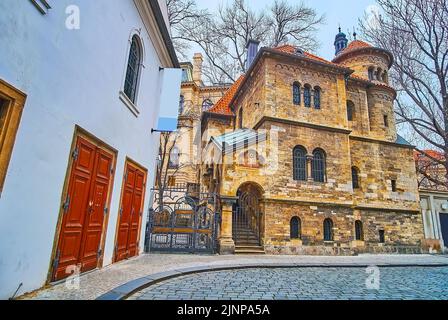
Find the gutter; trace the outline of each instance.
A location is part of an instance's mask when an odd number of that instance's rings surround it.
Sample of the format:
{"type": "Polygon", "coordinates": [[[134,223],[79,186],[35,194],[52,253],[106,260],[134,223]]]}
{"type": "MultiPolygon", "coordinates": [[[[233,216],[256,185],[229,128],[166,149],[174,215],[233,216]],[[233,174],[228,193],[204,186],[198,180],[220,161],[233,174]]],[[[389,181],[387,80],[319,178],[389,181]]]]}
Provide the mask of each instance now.
{"type": "Polygon", "coordinates": [[[180,66],[169,32],[167,27],[161,10],[157,0],[147,0],[155,17],[158,26],[162,36],[164,42],[174,67],[175,68],[180,68],[180,66]]]}

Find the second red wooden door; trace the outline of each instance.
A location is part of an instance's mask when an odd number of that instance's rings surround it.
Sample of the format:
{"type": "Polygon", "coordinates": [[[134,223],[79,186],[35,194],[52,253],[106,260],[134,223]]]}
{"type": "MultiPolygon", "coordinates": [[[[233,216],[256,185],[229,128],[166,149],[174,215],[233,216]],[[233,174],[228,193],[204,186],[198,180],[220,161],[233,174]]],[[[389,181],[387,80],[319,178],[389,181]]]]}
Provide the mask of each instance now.
{"type": "Polygon", "coordinates": [[[141,221],[143,213],[143,208],[146,180],[146,171],[129,162],[126,165],[120,210],[119,215],[119,221],[117,235],[117,241],[115,249],[115,262],[138,255],[139,247],[139,233],[141,226],[141,221]]]}

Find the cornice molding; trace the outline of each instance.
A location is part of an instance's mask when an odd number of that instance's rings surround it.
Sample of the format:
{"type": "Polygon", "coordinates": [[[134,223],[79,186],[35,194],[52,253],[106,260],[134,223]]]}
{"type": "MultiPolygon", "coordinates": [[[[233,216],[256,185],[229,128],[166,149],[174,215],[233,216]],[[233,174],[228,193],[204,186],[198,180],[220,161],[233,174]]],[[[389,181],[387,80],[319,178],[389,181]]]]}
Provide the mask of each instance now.
{"type": "Polygon", "coordinates": [[[176,57],[174,57],[172,52],[173,48],[168,47],[173,44],[167,44],[166,40],[163,34],[164,30],[161,30],[160,25],[157,20],[156,15],[151,6],[157,5],[159,4],[155,4],[151,5],[150,0],[134,0],[134,4],[135,4],[146,29],[151,39],[151,41],[160,60],[162,65],[162,67],[179,68],[179,64],[176,57]]]}

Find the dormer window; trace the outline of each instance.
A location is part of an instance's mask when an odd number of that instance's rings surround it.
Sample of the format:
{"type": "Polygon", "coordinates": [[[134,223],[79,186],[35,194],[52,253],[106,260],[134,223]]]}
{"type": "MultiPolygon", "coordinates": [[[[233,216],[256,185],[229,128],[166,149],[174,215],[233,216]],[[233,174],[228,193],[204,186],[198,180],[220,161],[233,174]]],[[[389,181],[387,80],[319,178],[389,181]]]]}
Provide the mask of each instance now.
{"type": "Polygon", "coordinates": [[[209,99],[207,99],[203,101],[202,106],[202,111],[207,111],[213,106],[213,102],[209,99]]]}
{"type": "Polygon", "coordinates": [[[298,48],[296,48],[295,53],[295,54],[299,55],[303,55],[304,53],[304,51],[302,49],[298,48]]]}

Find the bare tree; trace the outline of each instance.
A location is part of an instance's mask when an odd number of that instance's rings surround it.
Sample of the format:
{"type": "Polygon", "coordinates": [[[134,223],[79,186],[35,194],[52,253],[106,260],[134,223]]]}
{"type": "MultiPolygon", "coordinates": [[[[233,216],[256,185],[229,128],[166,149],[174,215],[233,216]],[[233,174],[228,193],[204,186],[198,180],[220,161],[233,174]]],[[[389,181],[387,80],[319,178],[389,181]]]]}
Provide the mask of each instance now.
{"type": "Polygon", "coordinates": [[[168,13],[168,17],[172,30],[172,40],[175,47],[178,55],[186,60],[188,51],[191,49],[191,43],[183,40],[181,36],[183,29],[196,22],[208,16],[207,10],[202,10],[198,9],[195,0],[167,0],[168,13]]]}
{"type": "MultiPolygon", "coordinates": [[[[418,175],[418,182],[419,188],[427,190],[442,191],[448,191],[448,186],[439,184],[436,182],[443,180],[445,174],[445,170],[444,166],[430,159],[424,154],[420,153],[416,153],[416,164],[418,175]]],[[[432,157],[443,160],[443,154],[433,151],[428,151],[425,153],[430,153],[432,157]]]]}
{"type": "MultiPolygon", "coordinates": [[[[159,210],[163,210],[164,206],[164,197],[165,193],[169,186],[169,176],[168,172],[171,167],[170,164],[172,161],[173,151],[176,146],[176,144],[178,137],[178,132],[174,131],[175,132],[162,132],[160,135],[159,156],[158,163],[156,170],[156,189],[158,194],[158,198],[157,198],[159,210]]],[[[174,175],[180,169],[179,165],[176,169],[174,175]]]]}
{"type": "Polygon", "coordinates": [[[166,191],[171,187],[169,177],[174,177],[185,168],[193,166],[197,172],[199,167],[190,156],[189,161],[180,161],[180,155],[177,144],[183,134],[179,131],[174,131],[172,132],[163,132],[160,134],[159,155],[156,171],[156,177],[155,186],[157,194],[157,204],[161,211],[164,206],[164,200],[166,191]]]}
{"type": "Polygon", "coordinates": [[[380,47],[387,49],[394,55],[395,59],[391,74],[391,79],[398,92],[395,110],[399,121],[403,121],[420,139],[423,143],[418,146],[425,145],[442,152],[443,157],[439,158],[418,148],[419,152],[425,155],[430,161],[444,167],[444,176],[427,176],[435,184],[448,186],[448,18],[448,9],[447,0],[376,0],[383,13],[377,13],[359,22],[366,39],[380,47]]]}
{"type": "Polygon", "coordinates": [[[276,46],[287,43],[299,44],[302,49],[313,51],[320,45],[315,36],[318,28],[324,21],[324,16],[318,16],[315,10],[305,6],[303,2],[296,5],[287,3],[285,0],[280,1],[276,0],[271,8],[271,28],[268,28],[272,34],[270,36],[270,46],[276,46]]]}
{"type": "MultiPolygon", "coordinates": [[[[230,3],[220,7],[217,13],[213,15],[206,11],[202,10],[195,16],[189,13],[191,9],[196,7],[190,3],[194,0],[170,0],[177,2],[177,7],[173,1],[169,6],[173,7],[170,11],[179,13],[179,8],[190,8],[181,10],[181,16],[187,17],[179,22],[179,18],[173,20],[173,38],[179,43],[192,43],[201,48],[205,55],[204,74],[208,83],[216,83],[234,82],[245,70],[246,64],[246,44],[250,39],[259,40],[263,45],[276,46],[287,42],[297,45],[306,50],[314,51],[318,45],[315,34],[318,25],[322,23],[324,18],[302,3],[295,5],[289,4],[283,0],[275,0],[269,10],[258,11],[252,10],[245,0],[234,0],[230,3]],[[182,7],[179,3],[183,3],[182,7]]],[[[180,15],[172,14],[174,18],[180,15]]]]}

